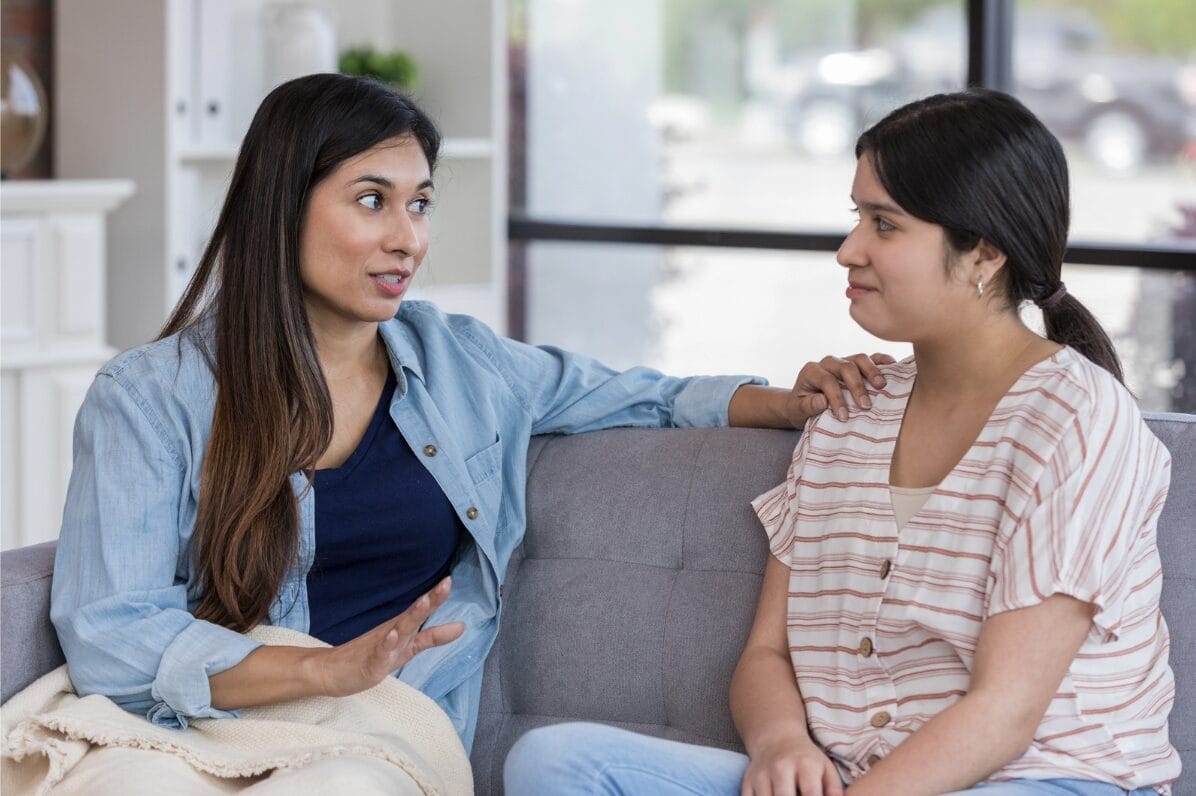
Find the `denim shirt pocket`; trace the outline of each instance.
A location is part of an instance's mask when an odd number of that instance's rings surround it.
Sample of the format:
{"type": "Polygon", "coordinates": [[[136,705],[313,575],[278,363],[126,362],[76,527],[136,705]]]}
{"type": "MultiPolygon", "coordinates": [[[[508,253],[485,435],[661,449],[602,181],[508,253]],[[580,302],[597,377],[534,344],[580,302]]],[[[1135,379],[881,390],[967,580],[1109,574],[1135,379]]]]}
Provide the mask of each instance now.
{"type": "Polygon", "coordinates": [[[503,446],[501,440],[496,439],[493,443],[467,458],[465,464],[479,502],[478,509],[487,520],[490,528],[497,528],[503,478],[498,477],[502,471],[503,457],[503,446]]]}
{"type": "Polygon", "coordinates": [[[496,438],[493,443],[467,458],[465,462],[469,474],[473,483],[479,487],[492,479],[500,472],[502,465],[502,441],[496,438]]]}

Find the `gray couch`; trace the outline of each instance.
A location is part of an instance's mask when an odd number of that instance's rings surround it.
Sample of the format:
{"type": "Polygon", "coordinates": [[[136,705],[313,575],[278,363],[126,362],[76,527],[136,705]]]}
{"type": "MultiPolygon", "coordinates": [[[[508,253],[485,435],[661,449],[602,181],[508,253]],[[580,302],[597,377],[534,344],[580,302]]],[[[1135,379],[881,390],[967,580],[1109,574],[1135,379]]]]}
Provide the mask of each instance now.
{"type": "MultiPolygon", "coordinates": [[[[504,628],[487,662],[482,708],[472,756],[478,793],[500,793],[502,764],[507,750],[522,733],[537,726],[575,719],[598,720],[677,740],[737,748],[738,741],[729,716],[727,684],[753,614],[767,546],[747,501],[783,479],[796,437],[794,433],[738,429],[645,431],[620,429],[571,437],[536,438],[529,453],[528,534],[506,577],[504,628]]],[[[1196,763],[1196,516],[1196,416],[1153,415],[1149,423],[1173,454],[1172,490],[1159,528],[1164,572],[1163,606],[1172,634],[1171,660],[1178,679],[1178,695],[1171,721],[1171,737],[1183,757],[1196,763]]],[[[63,660],[47,617],[53,546],[44,545],[3,553],[0,646],[3,699],[63,660]]],[[[1196,775],[1181,779],[1176,794],[1196,794],[1196,775]]]]}

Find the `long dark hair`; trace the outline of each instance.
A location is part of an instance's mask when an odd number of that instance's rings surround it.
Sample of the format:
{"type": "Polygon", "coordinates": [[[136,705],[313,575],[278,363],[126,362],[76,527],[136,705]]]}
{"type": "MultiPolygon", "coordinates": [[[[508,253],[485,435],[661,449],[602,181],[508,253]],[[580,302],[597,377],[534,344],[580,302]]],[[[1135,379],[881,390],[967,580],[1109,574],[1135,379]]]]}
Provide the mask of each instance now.
{"type": "Polygon", "coordinates": [[[289,475],[312,468],[332,439],[333,410],[304,306],[300,267],[301,227],[311,190],[345,160],[395,136],[410,135],[418,141],[432,169],[435,165],[441,138],[432,120],[407,98],[374,81],[335,74],[315,74],[277,86],[261,103],[241,147],[225,202],[196,272],[158,339],[183,331],[210,317],[214,324],[216,400],[211,435],[202,471],[197,521],[192,543],[202,590],[196,616],[243,632],[265,619],[289,567],[296,563],[298,547],[298,508],[289,475]]]}
{"type": "Polygon", "coordinates": [[[860,136],[856,146],[856,158],[869,153],[879,181],[896,203],[915,217],[943,227],[949,246],[956,252],[970,251],[983,239],[1006,255],[1006,263],[994,285],[1012,310],[1026,301],[1033,301],[1043,309],[1047,338],[1074,348],[1122,381],[1122,368],[1110,339],[1091,313],[1062,286],[1061,269],[1067,242],[1070,209],[1067,162],[1059,142],[1025,106],[1005,93],[972,88],[964,92],[935,95],[898,108],[860,136]]]}

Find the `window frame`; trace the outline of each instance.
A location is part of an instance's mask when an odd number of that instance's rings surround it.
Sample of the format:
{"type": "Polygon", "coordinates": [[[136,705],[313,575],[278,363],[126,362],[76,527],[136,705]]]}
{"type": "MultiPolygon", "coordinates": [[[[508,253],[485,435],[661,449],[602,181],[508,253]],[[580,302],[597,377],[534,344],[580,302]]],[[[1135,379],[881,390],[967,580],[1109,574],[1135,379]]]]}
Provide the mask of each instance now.
{"type": "MultiPolygon", "coordinates": [[[[508,334],[517,339],[526,339],[526,293],[525,244],[540,241],[608,243],[661,246],[712,247],[819,252],[836,252],[846,233],[828,233],[805,231],[777,231],[747,228],[725,228],[593,223],[542,219],[520,212],[508,212],[507,232],[510,250],[508,293],[508,334]]],[[[986,87],[1011,92],[1013,84],[1012,47],[1016,0],[965,0],[968,44],[967,86],[986,87]]],[[[1196,273],[1196,245],[1140,245],[1086,240],[1068,245],[1063,261],[1074,264],[1123,267],[1196,273]]]]}

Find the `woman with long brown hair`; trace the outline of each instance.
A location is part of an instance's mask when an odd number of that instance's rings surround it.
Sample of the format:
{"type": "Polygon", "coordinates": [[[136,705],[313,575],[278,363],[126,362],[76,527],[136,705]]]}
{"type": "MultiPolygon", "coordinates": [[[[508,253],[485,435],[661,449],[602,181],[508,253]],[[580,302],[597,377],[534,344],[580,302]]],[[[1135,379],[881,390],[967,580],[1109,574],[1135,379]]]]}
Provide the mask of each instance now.
{"type": "Polygon", "coordinates": [[[192,717],[236,717],[238,709],[314,695],[350,695],[369,688],[395,672],[444,708],[467,747],[472,740],[484,659],[497,633],[505,568],[524,531],[525,454],[531,435],[608,427],[724,424],[794,426],[827,407],[845,411],[839,377],[857,397],[877,371],[866,357],[806,366],[792,390],[770,389],[747,377],[671,378],[642,367],[619,374],[586,357],[506,340],[472,318],[444,314],[427,303],[402,300],[428,249],[428,217],[440,138],[431,120],[408,99],[377,83],[328,73],[283,83],[264,100],[243,143],[222,212],[194,280],[157,340],[119,356],[100,371],[78,416],[74,464],[56,562],[51,612],[78,694],[101,694],[163,726],[184,727],[192,717]],[[331,647],[260,646],[245,633],[263,622],[308,633],[331,647]]]}

